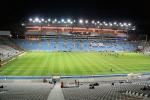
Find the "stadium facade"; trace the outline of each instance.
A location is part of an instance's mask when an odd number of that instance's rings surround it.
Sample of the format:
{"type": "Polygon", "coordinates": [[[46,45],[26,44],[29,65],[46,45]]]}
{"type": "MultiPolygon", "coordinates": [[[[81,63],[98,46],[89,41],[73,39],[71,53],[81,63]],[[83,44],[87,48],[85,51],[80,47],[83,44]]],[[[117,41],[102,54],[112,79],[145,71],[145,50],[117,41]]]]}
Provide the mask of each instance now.
{"type": "Polygon", "coordinates": [[[33,34],[35,38],[37,38],[41,36],[45,36],[47,37],[50,35],[58,35],[77,36],[89,37],[96,36],[100,36],[107,37],[105,36],[112,37],[127,37],[128,31],[130,30],[134,30],[135,28],[136,27],[129,22],[109,22],[96,20],[92,20],[76,19],[55,19],[57,18],[53,19],[48,18],[48,19],[41,18],[35,17],[37,18],[30,18],[29,21],[26,22],[22,25],[25,25],[26,31],[26,39],[33,39],[33,34]]]}

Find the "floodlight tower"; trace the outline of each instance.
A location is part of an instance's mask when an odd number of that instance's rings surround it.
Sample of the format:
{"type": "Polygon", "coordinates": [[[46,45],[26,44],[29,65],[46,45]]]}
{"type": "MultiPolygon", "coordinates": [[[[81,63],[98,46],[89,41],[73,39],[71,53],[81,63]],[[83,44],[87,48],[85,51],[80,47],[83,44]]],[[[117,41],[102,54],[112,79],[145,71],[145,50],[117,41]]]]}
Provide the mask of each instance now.
{"type": "Polygon", "coordinates": [[[133,27],[131,23],[124,23],[124,24],[127,28],[127,40],[129,36],[129,31],[131,30],[135,30],[136,28],[134,25],[133,27]]]}

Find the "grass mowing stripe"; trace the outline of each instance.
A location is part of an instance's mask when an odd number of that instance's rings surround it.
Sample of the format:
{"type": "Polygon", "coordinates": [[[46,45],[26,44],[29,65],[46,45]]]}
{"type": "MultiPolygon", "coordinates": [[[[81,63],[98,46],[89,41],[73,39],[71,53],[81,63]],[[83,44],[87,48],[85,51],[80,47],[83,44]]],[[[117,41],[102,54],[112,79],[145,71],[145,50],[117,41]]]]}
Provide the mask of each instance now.
{"type": "Polygon", "coordinates": [[[87,75],[89,74],[92,75],[95,74],[98,69],[97,65],[93,63],[95,63],[95,61],[94,62],[90,60],[92,59],[93,56],[90,55],[85,56],[83,60],[85,60],[83,61],[87,65],[87,67],[84,67],[89,70],[89,73],[87,75]],[[84,61],[85,61],[85,62],[84,61]],[[88,63],[87,63],[88,62],[88,63]],[[92,66],[92,67],[91,67],[92,66]]]}
{"type": "Polygon", "coordinates": [[[91,52],[27,52],[27,53],[8,63],[2,67],[0,69],[0,75],[48,75],[75,75],[104,74],[114,74],[125,73],[138,72],[136,73],[145,72],[150,72],[150,56],[145,56],[141,54],[133,53],[121,53],[120,52],[119,57],[112,56],[107,53],[91,52]],[[110,71],[110,68],[113,68],[113,72],[110,71]]]}

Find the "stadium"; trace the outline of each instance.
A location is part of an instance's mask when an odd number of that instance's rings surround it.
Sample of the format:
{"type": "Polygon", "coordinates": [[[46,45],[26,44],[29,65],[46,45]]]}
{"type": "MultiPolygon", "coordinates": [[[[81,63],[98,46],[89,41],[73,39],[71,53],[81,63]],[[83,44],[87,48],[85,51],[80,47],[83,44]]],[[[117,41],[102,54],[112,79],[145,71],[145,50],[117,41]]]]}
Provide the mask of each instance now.
{"type": "Polygon", "coordinates": [[[150,42],[146,41],[137,41],[129,39],[130,35],[130,31],[136,30],[136,25],[130,22],[124,22],[95,20],[82,19],[62,18],[63,19],[51,18],[33,17],[25,21],[21,24],[25,31],[23,39],[18,37],[13,39],[10,31],[0,31],[0,80],[2,84],[0,91],[0,99],[5,100],[21,100],[91,100],[149,100],[150,93],[149,90],[149,78],[148,78],[150,70],[150,42]],[[17,91],[21,91],[20,95],[17,91]],[[54,95],[58,93],[58,96],[54,95]]]}

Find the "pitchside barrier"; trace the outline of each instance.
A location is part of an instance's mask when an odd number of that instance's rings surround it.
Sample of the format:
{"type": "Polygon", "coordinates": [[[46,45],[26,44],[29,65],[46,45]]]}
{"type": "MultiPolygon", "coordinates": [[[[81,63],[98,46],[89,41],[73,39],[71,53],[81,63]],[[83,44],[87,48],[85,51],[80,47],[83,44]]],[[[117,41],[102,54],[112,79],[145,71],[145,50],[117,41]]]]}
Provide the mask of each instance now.
{"type": "MultiPolygon", "coordinates": [[[[111,75],[96,75],[82,76],[0,76],[0,80],[15,79],[58,79],[56,80],[65,79],[69,79],[84,78],[100,78],[115,77],[128,77],[128,74],[113,74],[111,75]]],[[[145,74],[141,74],[144,75],[150,75],[150,73],[143,73],[145,74]]]]}
{"type": "Polygon", "coordinates": [[[49,76],[0,76],[0,80],[5,80],[14,79],[18,80],[16,79],[51,79],[53,77],[49,76]]]}

